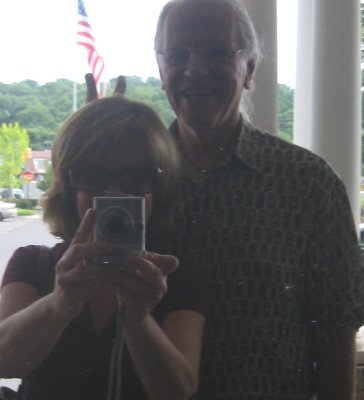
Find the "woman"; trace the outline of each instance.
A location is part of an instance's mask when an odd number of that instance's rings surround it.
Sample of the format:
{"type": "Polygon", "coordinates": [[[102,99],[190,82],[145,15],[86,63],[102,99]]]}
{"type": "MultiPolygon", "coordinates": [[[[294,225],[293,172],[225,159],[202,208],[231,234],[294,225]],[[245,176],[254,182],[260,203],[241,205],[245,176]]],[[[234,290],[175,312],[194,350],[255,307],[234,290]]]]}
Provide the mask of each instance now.
{"type": "Polygon", "coordinates": [[[92,260],[97,256],[113,254],[114,245],[106,243],[96,243],[91,240],[96,212],[91,208],[94,196],[102,196],[107,192],[145,196],[149,243],[147,249],[154,250],[153,243],[160,240],[157,228],[177,182],[178,162],[175,148],[158,117],[148,106],[127,100],[120,95],[93,101],[75,113],[62,127],[54,143],[52,154],[54,182],[46,194],[44,204],[44,218],[54,235],[64,239],[51,250],[49,265],[54,266],[54,287],[44,289],[37,274],[38,257],[41,253],[40,246],[29,246],[16,250],[9,263],[2,282],[0,309],[0,377],[19,377],[23,379],[23,400],[78,399],[105,399],[108,386],[110,360],[116,335],[118,303],[124,305],[123,326],[125,349],[118,381],[122,378],[122,399],[187,399],[197,390],[199,359],[204,321],[202,302],[194,288],[197,283],[193,271],[175,271],[178,263],[173,256],[147,252],[145,257],[128,256],[126,269],[93,264],[92,260]],[[164,297],[167,291],[167,278],[170,274],[168,295],[164,297]]]}

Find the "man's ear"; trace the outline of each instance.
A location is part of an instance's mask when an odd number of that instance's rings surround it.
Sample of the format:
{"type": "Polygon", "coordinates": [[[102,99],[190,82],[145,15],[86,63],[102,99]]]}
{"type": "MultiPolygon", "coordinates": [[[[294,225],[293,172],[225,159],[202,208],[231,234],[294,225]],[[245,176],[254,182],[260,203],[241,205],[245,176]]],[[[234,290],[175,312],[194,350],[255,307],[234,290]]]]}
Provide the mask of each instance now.
{"type": "Polygon", "coordinates": [[[161,66],[159,62],[158,58],[157,56],[157,61],[158,67],[161,83],[161,88],[164,92],[165,91],[164,76],[164,74],[162,70],[161,66]]]}
{"type": "Polygon", "coordinates": [[[250,59],[249,61],[248,59],[247,66],[246,75],[244,81],[244,88],[246,89],[250,89],[252,85],[252,83],[254,76],[255,72],[256,64],[254,59],[250,59]]]}
{"type": "Polygon", "coordinates": [[[164,92],[165,90],[164,75],[159,67],[159,72],[161,83],[161,88],[164,92]]]}

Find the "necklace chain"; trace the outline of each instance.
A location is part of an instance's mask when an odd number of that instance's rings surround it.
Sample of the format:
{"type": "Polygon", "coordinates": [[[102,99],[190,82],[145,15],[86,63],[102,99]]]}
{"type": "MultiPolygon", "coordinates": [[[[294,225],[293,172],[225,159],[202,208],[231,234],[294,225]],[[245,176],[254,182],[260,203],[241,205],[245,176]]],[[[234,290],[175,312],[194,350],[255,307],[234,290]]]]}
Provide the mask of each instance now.
{"type": "Polygon", "coordinates": [[[210,168],[208,169],[199,167],[195,162],[188,154],[181,145],[181,150],[183,155],[188,162],[189,162],[190,166],[194,168],[194,169],[202,174],[206,175],[214,171],[220,164],[227,154],[224,147],[221,147],[218,149],[222,154],[218,159],[216,163],[210,168]]]}
{"type": "Polygon", "coordinates": [[[220,146],[217,150],[219,151],[220,155],[219,157],[212,167],[207,169],[208,168],[202,168],[198,166],[195,162],[188,154],[185,149],[185,148],[181,142],[180,143],[180,148],[181,152],[184,157],[189,163],[191,167],[197,171],[202,174],[207,175],[211,173],[216,170],[221,163],[222,161],[230,152],[238,142],[239,132],[235,137],[235,139],[230,145],[226,146],[220,146]]]}

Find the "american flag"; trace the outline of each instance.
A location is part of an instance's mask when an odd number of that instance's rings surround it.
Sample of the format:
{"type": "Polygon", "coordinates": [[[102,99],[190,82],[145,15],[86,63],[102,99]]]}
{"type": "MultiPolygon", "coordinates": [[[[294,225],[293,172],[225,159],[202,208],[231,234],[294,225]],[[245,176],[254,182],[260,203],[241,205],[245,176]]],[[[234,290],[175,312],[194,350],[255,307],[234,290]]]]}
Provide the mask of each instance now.
{"type": "Polygon", "coordinates": [[[102,58],[97,51],[95,47],[95,40],[92,33],[92,28],[89,22],[86,10],[82,0],[78,0],[78,19],[77,40],[77,44],[85,47],[88,53],[88,62],[90,70],[94,77],[97,85],[104,68],[104,62],[102,58]]]}

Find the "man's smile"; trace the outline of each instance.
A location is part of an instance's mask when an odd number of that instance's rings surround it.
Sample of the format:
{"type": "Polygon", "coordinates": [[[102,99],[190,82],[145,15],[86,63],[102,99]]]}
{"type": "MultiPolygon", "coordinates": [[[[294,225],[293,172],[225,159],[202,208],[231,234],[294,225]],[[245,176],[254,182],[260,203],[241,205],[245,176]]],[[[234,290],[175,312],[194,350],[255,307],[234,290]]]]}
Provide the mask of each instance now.
{"type": "Polygon", "coordinates": [[[215,95],[216,91],[212,89],[184,89],[180,91],[180,93],[181,95],[187,98],[202,97],[206,97],[215,95]]]}

